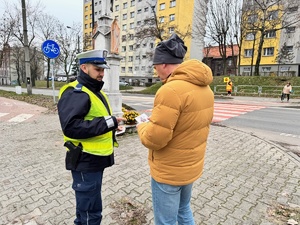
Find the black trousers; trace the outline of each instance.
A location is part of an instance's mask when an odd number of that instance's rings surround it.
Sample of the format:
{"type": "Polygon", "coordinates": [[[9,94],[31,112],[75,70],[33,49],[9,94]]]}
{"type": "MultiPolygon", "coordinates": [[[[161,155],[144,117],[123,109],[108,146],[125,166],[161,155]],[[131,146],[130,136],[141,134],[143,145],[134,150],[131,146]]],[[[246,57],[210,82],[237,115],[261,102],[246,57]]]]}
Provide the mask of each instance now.
{"type": "Polygon", "coordinates": [[[286,94],[282,93],[281,97],[281,101],[282,101],[286,98],[284,97],[287,97],[287,101],[289,101],[290,97],[290,94],[286,94]]]}
{"type": "Polygon", "coordinates": [[[80,225],[100,225],[102,218],[102,205],[101,190],[102,184],[103,170],[98,172],[84,172],[72,171],[73,183],[72,187],[75,191],[76,203],[76,217],[73,224],[80,225]]]}

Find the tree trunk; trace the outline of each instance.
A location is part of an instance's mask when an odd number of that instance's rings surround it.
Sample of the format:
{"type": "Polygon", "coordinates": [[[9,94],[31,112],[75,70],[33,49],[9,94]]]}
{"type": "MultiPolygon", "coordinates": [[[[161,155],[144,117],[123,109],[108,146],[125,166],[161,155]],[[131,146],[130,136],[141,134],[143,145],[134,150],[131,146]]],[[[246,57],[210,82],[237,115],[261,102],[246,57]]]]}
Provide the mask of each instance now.
{"type": "Polygon", "coordinates": [[[262,54],[264,39],[265,32],[261,32],[260,40],[258,48],[257,58],[256,61],[254,74],[255,76],[259,76],[259,68],[262,55],[262,54]]]}

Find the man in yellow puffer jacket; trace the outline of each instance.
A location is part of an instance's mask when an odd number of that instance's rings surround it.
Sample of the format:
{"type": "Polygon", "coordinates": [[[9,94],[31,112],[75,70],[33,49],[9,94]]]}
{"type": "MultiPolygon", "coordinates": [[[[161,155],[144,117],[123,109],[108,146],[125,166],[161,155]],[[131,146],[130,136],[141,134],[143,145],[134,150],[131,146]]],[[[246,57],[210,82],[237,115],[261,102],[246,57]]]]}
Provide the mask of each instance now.
{"type": "Polygon", "coordinates": [[[193,182],[199,178],[202,174],[207,140],[209,132],[209,127],[213,117],[214,96],[209,86],[213,79],[211,69],[200,61],[196,60],[190,60],[183,62],[184,57],[187,49],[182,40],[174,33],[168,40],[160,42],[155,49],[153,64],[159,77],[164,84],[157,92],[155,97],[153,110],[148,122],[137,124],[138,133],[142,142],[149,150],[148,161],[150,168],[151,178],[152,198],[154,214],[154,220],[156,225],[162,225],[187,224],[191,225],[195,224],[190,206],[190,202],[193,182]]]}

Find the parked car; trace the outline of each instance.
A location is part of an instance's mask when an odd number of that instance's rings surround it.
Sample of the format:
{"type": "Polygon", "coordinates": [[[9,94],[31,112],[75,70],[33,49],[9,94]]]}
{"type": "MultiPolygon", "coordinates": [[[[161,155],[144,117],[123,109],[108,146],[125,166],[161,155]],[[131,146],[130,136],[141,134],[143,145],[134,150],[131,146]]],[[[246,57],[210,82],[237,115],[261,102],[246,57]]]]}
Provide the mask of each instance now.
{"type": "Polygon", "coordinates": [[[58,77],[57,81],[62,82],[66,82],[67,81],[67,77],[58,77]]]}
{"type": "Polygon", "coordinates": [[[125,81],[119,81],[119,85],[122,86],[129,86],[129,83],[125,81]]]}

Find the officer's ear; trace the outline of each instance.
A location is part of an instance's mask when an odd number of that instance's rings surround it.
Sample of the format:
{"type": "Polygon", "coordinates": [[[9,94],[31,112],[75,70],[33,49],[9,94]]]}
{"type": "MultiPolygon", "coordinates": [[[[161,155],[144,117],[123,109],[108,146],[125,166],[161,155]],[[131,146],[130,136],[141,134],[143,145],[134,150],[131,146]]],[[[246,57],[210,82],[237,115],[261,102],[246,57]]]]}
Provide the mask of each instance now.
{"type": "Polygon", "coordinates": [[[82,64],[81,63],[80,68],[84,73],[88,73],[88,65],[86,64],[82,64]]]}

